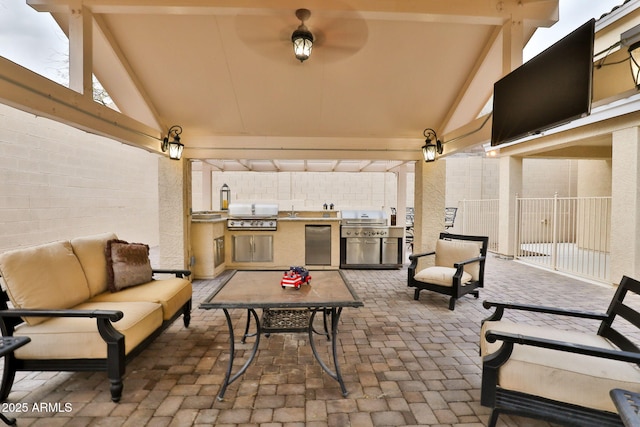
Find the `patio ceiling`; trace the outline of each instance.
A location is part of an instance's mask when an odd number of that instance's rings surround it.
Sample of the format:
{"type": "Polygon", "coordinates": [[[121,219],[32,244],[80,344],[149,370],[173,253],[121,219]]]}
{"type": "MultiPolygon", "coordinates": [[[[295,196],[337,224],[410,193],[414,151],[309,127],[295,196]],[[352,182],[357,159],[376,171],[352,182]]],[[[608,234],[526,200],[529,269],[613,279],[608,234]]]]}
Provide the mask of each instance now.
{"type": "MultiPolygon", "coordinates": [[[[247,0],[242,2],[221,0],[26,0],[36,10],[51,13],[70,38],[72,68],[78,54],[85,69],[88,64],[121,111],[131,121],[127,127],[160,139],[171,125],[182,125],[186,158],[207,162],[220,170],[392,170],[420,159],[424,128],[434,128],[445,143],[445,155],[475,148],[487,141],[490,120],[481,132],[450,145],[445,142],[482,122],[478,117],[491,95],[494,82],[504,74],[503,61],[518,62],[522,47],[538,26],[550,26],[557,20],[558,0],[429,0],[415,1],[299,0],[247,0]],[[310,59],[301,64],[293,55],[290,36],[299,24],[294,11],[302,7],[312,10],[307,25],[317,39],[310,59]],[[86,36],[89,23],[93,37],[86,36]]],[[[108,123],[84,124],[85,129],[157,152],[160,143],[127,136],[108,119],[108,123]]],[[[62,113],[33,105],[26,109],[50,116],[62,113]]],[[[9,104],[18,105],[25,100],[9,99],[9,104]]],[[[71,117],[56,118],[74,125],[71,117]]]]}

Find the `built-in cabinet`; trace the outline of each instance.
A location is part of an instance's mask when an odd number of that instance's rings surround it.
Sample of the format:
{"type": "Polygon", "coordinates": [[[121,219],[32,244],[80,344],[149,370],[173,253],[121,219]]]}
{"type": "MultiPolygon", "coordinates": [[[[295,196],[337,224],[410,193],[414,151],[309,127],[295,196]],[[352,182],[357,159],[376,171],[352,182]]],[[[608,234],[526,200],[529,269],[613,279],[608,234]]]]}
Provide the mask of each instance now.
{"type": "Polygon", "coordinates": [[[273,262],[273,235],[269,234],[256,234],[254,235],[232,235],[232,244],[233,262],[273,262]]]}
{"type": "Polygon", "coordinates": [[[191,244],[192,252],[190,269],[195,279],[210,279],[214,277],[225,269],[225,223],[222,221],[192,221],[191,244]]]}
{"type": "Polygon", "coordinates": [[[288,270],[290,266],[308,266],[314,269],[338,269],[340,261],[339,231],[340,219],[335,216],[325,218],[321,212],[312,217],[290,217],[286,216],[278,218],[277,230],[262,231],[250,230],[228,230],[225,218],[211,219],[196,217],[192,219],[191,241],[192,259],[190,267],[194,279],[212,279],[226,270],[288,270]]]}

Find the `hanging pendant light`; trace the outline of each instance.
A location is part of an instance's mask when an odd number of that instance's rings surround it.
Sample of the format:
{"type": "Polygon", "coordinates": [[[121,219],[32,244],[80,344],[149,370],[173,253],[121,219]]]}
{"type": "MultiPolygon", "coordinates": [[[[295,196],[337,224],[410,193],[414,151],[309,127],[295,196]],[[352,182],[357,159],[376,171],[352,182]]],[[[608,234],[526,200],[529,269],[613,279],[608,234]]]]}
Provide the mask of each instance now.
{"type": "Polygon", "coordinates": [[[301,22],[301,23],[291,36],[291,40],[293,44],[294,53],[297,59],[302,62],[306,60],[310,57],[314,40],[313,36],[304,23],[310,16],[310,11],[307,9],[298,9],[296,12],[296,16],[301,22]]]}

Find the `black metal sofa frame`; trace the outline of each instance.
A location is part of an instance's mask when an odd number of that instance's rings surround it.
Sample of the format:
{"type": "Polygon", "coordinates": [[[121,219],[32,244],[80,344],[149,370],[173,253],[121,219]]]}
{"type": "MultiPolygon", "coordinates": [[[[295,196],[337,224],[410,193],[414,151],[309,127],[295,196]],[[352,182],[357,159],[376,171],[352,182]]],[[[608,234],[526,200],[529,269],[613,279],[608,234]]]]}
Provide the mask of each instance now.
{"type": "MultiPolygon", "coordinates": [[[[190,325],[192,301],[190,298],[170,319],[163,321],[162,325],[147,337],[125,356],[125,336],[115,329],[112,322],[116,322],[123,318],[123,312],[115,310],[76,310],[72,309],[54,310],[41,310],[17,309],[8,307],[9,297],[4,289],[0,294],[0,331],[3,336],[12,336],[16,326],[22,322],[22,317],[73,317],[96,318],[97,328],[107,347],[107,359],[42,359],[34,360],[16,359],[13,354],[6,355],[4,362],[4,370],[0,387],[0,401],[5,401],[10,393],[17,371],[102,371],[106,372],[110,382],[111,401],[118,402],[122,396],[123,386],[123,379],[126,365],[145,349],[148,345],[178,318],[182,315],[185,328],[190,325]]],[[[178,278],[187,277],[192,273],[188,270],[162,269],[154,269],[153,274],[173,274],[178,278]]],[[[159,280],[158,285],[163,281],[159,280]]]]}
{"type": "Polygon", "coordinates": [[[484,301],[483,306],[488,309],[495,307],[496,311],[482,322],[500,320],[507,309],[566,316],[601,321],[597,333],[615,345],[620,350],[614,350],[510,333],[487,330],[485,335],[488,342],[503,341],[499,350],[483,358],[481,397],[481,405],[493,408],[488,425],[492,427],[496,425],[499,414],[504,413],[529,417],[569,426],[592,427],[623,426],[619,414],[553,400],[502,388],[498,383],[499,368],[509,359],[515,344],[533,346],[620,361],[628,362],[640,365],[640,348],[621,332],[612,326],[618,316],[640,330],[640,313],[623,302],[628,292],[640,295],[640,282],[624,275],[605,313],[597,313],[539,306],[484,301]]]}

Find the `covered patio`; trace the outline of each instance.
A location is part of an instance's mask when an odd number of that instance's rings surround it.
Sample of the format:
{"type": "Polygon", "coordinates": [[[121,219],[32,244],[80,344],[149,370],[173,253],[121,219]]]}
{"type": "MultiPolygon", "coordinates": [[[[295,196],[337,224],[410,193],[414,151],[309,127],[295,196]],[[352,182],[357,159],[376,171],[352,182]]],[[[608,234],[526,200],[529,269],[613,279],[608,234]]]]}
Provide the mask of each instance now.
{"type": "MultiPolygon", "coordinates": [[[[339,340],[342,371],[349,394],[343,398],[338,383],[325,374],[312,356],[307,334],[275,334],[262,340],[256,360],[242,377],[230,385],[222,402],[216,399],[228,362],[228,334],[224,315],[221,310],[201,310],[196,307],[225,275],[213,280],[194,281],[194,306],[191,326],[187,330],[178,322],[162,335],[127,368],[123,398],[119,405],[110,401],[107,377],[101,373],[20,373],[5,408],[13,403],[28,404],[28,411],[14,414],[20,426],[128,426],[183,426],[200,425],[237,426],[242,425],[303,426],[481,426],[487,423],[490,409],[480,406],[481,367],[478,346],[480,322],[490,314],[481,305],[482,300],[512,301],[604,312],[615,288],[586,282],[490,255],[487,262],[486,285],[478,300],[468,297],[461,298],[455,311],[448,310],[446,296],[427,292],[419,302],[412,299],[413,293],[406,285],[406,270],[344,270],[365,305],[361,308],[345,309],[341,317],[339,340]]],[[[498,426],[545,426],[545,422],[501,415],[498,426]]],[[[593,330],[598,326],[585,320],[565,320],[558,327],[576,330],[593,330]]],[[[231,312],[235,329],[242,331],[245,319],[244,309],[231,312]]],[[[529,313],[519,320],[549,324],[550,320],[529,313]]],[[[249,343],[235,347],[240,351],[251,348],[249,343]]],[[[319,344],[321,352],[329,349],[319,344]]]]}

